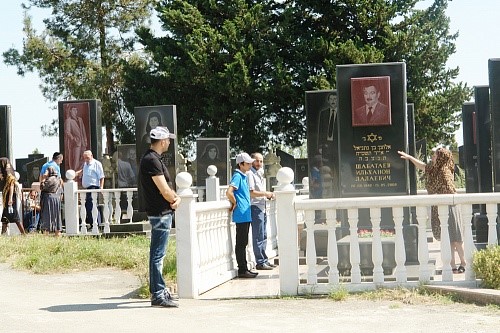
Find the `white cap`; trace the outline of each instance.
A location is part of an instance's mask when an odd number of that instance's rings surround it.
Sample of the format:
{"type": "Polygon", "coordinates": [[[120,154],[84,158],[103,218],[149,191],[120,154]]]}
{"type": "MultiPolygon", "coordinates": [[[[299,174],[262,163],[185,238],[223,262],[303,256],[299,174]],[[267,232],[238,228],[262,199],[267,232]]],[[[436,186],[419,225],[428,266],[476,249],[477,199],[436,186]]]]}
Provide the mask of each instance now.
{"type": "Polygon", "coordinates": [[[236,156],[236,163],[239,164],[243,162],[249,163],[253,163],[255,161],[246,153],[241,153],[236,156]]]}
{"type": "Polygon", "coordinates": [[[163,127],[157,126],[157,127],[151,130],[150,133],[150,137],[154,139],[159,139],[159,140],[168,138],[175,139],[175,134],[170,133],[167,127],[163,127]]]}

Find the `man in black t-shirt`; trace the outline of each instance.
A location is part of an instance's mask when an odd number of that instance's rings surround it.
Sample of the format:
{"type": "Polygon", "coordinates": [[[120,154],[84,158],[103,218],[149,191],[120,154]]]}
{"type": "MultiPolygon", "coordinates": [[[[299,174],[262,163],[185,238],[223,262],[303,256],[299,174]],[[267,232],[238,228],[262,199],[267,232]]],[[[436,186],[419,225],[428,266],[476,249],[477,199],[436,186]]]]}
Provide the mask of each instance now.
{"type": "Polygon", "coordinates": [[[178,207],[181,199],[168,185],[171,179],[167,168],[163,163],[161,159],[161,154],[167,151],[170,144],[170,139],[176,136],[170,133],[166,127],[156,127],[150,131],[151,145],[149,150],[145,153],[140,162],[139,179],[143,193],[144,203],[144,208],[147,214],[152,227],[151,234],[150,254],[149,263],[149,272],[151,299],[151,305],[161,307],[178,307],[178,305],[173,299],[167,289],[162,275],[163,261],[168,243],[173,211],[178,207]]]}

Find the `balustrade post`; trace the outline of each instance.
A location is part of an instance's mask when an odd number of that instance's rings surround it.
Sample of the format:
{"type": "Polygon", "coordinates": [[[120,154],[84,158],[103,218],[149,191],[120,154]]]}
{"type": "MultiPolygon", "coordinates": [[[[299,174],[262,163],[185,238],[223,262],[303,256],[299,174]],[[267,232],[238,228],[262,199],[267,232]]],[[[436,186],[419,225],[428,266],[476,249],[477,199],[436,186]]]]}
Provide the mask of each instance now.
{"type": "Polygon", "coordinates": [[[379,284],[384,282],[384,272],[382,267],[383,259],[383,251],[382,244],[380,227],[381,219],[381,211],[378,207],[376,208],[370,208],[370,214],[372,225],[372,232],[373,236],[372,243],[372,260],[374,265],[373,274],[373,282],[379,284]]]}
{"type": "Polygon", "coordinates": [[[328,228],[328,241],[327,252],[329,267],[328,279],[330,284],[339,284],[338,258],[338,250],[336,236],[336,223],[337,225],[336,216],[336,210],[331,209],[326,211],[327,224],[328,228]]]}
{"type": "Polygon", "coordinates": [[[464,255],[466,263],[469,267],[465,270],[465,281],[475,281],[475,276],[474,271],[472,268],[473,257],[476,250],[473,240],[472,229],[472,223],[473,213],[471,204],[463,204],[457,206],[457,211],[461,208],[460,214],[461,220],[457,222],[462,224],[461,225],[463,232],[464,255]]]}
{"type": "Polygon", "coordinates": [[[297,295],[298,291],[299,277],[298,232],[297,227],[296,212],[294,206],[295,190],[292,184],[294,177],[293,171],[290,168],[286,167],[278,170],[276,177],[279,183],[275,191],[278,230],[278,234],[280,258],[280,291],[282,295],[297,295]]]}
{"type": "Polygon", "coordinates": [[[64,212],[66,231],[66,235],[76,235],[80,233],[78,227],[79,223],[78,214],[78,197],[77,193],[78,185],[74,180],[75,176],[75,170],[68,170],[66,173],[66,177],[67,181],[63,184],[64,188],[64,212]]]}
{"type": "Polygon", "coordinates": [[[305,221],[306,229],[305,227],[306,235],[306,253],[307,275],[307,284],[313,285],[317,284],[317,273],[316,271],[317,255],[315,239],[315,212],[312,210],[305,210],[305,221]]]}
{"type": "Polygon", "coordinates": [[[127,216],[129,220],[129,224],[133,222],[132,217],[133,219],[133,206],[132,202],[133,198],[133,193],[132,191],[128,191],[126,192],[127,200],[127,216]]]}
{"type": "Polygon", "coordinates": [[[448,221],[449,215],[449,205],[439,205],[438,208],[438,213],[440,221],[441,231],[440,238],[441,236],[441,242],[440,240],[441,247],[442,271],[442,281],[453,281],[453,275],[451,265],[451,259],[453,254],[451,248],[450,239],[448,227],[449,225],[448,221]]]}
{"type": "Polygon", "coordinates": [[[104,203],[103,211],[103,215],[102,217],[104,225],[104,229],[103,232],[106,233],[110,233],[110,225],[109,221],[110,219],[109,200],[109,192],[102,192],[103,198],[103,205],[104,203]]]}
{"type": "Polygon", "coordinates": [[[488,222],[488,245],[494,246],[493,245],[498,245],[497,230],[497,205],[496,203],[494,204],[487,204],[486,206],[488,222]]]}
{"type": "Polygon", "coordinates": [[[199,275],[197,271],[199,264],[199,256],[197,250],[198,246],[196,228],[196,215],[195,206],[197,195],[194,194],[190,188],[192,181],[192,176],[186,172],[181,172],[176,177],[176,183],[178,188],[177,193],[181,198],[181,202],[175,213],[176,229],[176,244],[177,266],[177,278],[178,294],[180,298],[194,298],[198,296],[199,284],[199,275]]]}
{"type": "Polygon", "coordinates": [[[401,283],[407,282],[407,273],[405,264],[406,260],[406,254],[404,242],[403,231],[403,226],[404,212],[403,207],[394,207],[393,210],[393,214],[395,226],[395,255],[396,267],[395,272],[396,278],[396,282],[401,283]]]}
{"type": "Polygon", "coordinates": [[[79,192],[80,200],[80,211],[81,227],[80,231],[82,235],[84,235],[88,234],[86,224],[86,209],[85,205],[86,199],[86,193],[82,192],[79,192]]]}
{"type": "Polygon", "coordinates": [[[121,223],[121,218],[122,212],[120,204],[121,192],[122,191],[116,191],[114,192],[115,204],[114,217],[116,225],[121,223]]]}
{"type": "Polygon", "coordinates": [[[419,206],[416,208],[418,227],[418,249],[419,271],[419,282],[429,282],[431,273],[429,267],[429,253],[427,239],[427,231],[428,209],[426,206],[419,206]]]}
{"type": "Polygon", "coordinates": [[[360,252],[358,234],[358,226],[359,216],[358,209],[348,209],[348,216],[350,235],[350,250],[351,272],[351,281],[353,284],[357,284],[361,283],[360,256],[360,252]]]}
{"type": "Polygon", "coordinates": [[[98,223],[98,218],[99,214],[98,207],[98,194],[97,192],[93,192],[91,193],[92,201],[92,215],[93,223],[92,230],[92,234],[96,235],[99,234],[98,223]]]}

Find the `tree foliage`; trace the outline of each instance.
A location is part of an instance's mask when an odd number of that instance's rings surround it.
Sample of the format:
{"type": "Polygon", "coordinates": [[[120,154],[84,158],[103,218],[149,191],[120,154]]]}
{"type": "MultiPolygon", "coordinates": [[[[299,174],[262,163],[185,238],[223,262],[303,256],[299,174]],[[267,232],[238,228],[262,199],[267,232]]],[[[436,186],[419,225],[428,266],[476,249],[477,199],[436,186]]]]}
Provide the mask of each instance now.
{"type": "Polygon", "coordinates": [[[463,102],[469,98],[471,92],[463,83],[453,83],[458,74],[458,68],[448,69],[445,62],[455,51],[454,42],[458,36],[449,32],[449,20],[445,13],[447,0],[437,0],[427,9],[416,10],[417,0],[347,0],[341,1],[313,0],[265,1],[165,0],[158,3],[157,10],[166,35],[157,37],[149,29],[140,29],[138,33],[146,51],[145,55],[128,64],[125,97],[127,105],[177,104],[179,131],[186,141],[199,137],[217,137],[230,135],[232,148],[250,151],[265,147],[269,142],[282,143],[293,147],[300,146],[305,138],[305,115],[303,111],[304,92],[308,90],[336,88],[336,65],[405,61],[407,65],[408,102],[416,104],[416,138],[426,138],[430,144],[453,142],[453,133],[459,126],[459,113],[463,102]]]}
{"type": "MultiPolygon", "coordinates": [[[[127,139],[131,137],[130,130],[133,120],[124,109],[122,97],[123,77],[123,61],[133,49],[136,36],[130,33],[150,16],[152,0],[28,0],[28,4],[23,6],[26,11],[24,23],[25,36],[21,52],[16,49],[10,49],[3,54],[5,64],[17,66],[19,76],[32,71],[37,71],[42,81],[41,89],[44,97],[51,101],[67,99],[100,99],[102,103],[102,119],[105,126],[109,151],[113,151],[114,132],[118,133],[119,138],[127,139]],[[29,12],[32,7],[43,8],[51,11],[51,16],[42,20],[46,28],[40,34],[34,29],[29,12]]],[[[45,132],[55,134],[53,125],[45,128],[45,132]]]]}

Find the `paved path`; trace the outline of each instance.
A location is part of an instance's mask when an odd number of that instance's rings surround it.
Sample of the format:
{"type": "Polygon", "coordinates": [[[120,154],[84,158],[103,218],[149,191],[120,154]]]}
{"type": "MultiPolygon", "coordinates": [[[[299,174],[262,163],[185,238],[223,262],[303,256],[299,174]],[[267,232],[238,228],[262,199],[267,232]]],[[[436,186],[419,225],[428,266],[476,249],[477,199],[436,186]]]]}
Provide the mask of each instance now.
{"type": "MultiPolygon", "coordinates": [[[[336,302],[327,299],[205,299],[199,300],[181,299],[179,309],[150,308],[149,301],[133,297],[140,282],[131,274],[111,269],[102,269],[86,272],[52,275],[37,275],[12,269],[6,264],[0,264],[0,332],[149,332],[233,332],[237,330],[245,330],[259,332],[372,332],[464,332],[491,333],[500,332],[500,310],[489,307],[481,307],[465,304],[407,304],[397,301],[350,301],[336,302]]],[[[254,284],[247,291],[259,289],[258,279],[250,280],[233,280],[230,284],[233,290],[254,284]]],[[[211,295],[216,298],[225,296],[214,290],[211,295]]],[[[259,277],[264,286],[264,279],[272,279],[272,275],[259,277]]]]}

